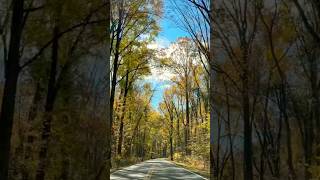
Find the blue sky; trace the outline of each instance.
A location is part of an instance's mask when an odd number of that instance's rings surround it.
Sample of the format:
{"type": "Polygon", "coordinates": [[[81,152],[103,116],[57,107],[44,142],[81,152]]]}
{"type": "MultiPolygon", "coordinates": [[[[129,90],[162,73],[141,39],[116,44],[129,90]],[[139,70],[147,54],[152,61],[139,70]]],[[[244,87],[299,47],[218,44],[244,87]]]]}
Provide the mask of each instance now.
{"type": "MultiPolygon", "coordinates": [[[[180,29],[175,25],[173,21],[169,19],[170,15],[170,0],[164,0],[164,16],[161,20],[160,25],[162,30],[156,40],[157,42],[158,43],[165,47],[169,45],[170,43],[175,42],[177,38],[182,37],[188,36],[188,34],[184,31],[180,29]]],[[[149,81],[153,86],[156,90],[151,102],[153,107],[156,109],[158,108],[158,104],[162,101],[162,95],[164,91],[164,89],[171,83],[168,81],[162,81],[155,79],[149,81]]]]}
{"type": "Polygon", "coordinates": [[[178,28],[175,24],[170,18],[170,7],[171,9],[172,5],[170,5],[170,0],[164,0],[164,12],[163,17],[160,23],[161,28],[162,30],[159,35],[159,38],[163,37],[167,39],[171,42],[173,42],[179,37],[188,36],[188,34],[184,31],[178,28]]]}

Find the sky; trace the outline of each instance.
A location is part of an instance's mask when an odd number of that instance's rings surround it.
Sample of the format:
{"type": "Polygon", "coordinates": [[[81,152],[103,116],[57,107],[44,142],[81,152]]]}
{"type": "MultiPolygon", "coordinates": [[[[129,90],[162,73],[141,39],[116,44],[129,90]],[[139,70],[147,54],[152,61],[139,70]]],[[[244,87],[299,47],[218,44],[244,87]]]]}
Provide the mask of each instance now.
{"type": "MultiPolygon", "coordinates": [[[[164,13],[163,18],[162,18],[160,23],[161,31],[156,39],[156,43],[157,47],[161,48],[165,48],[169,46],[171,43],[175,42],[177,38],[181,37],[185,37],[189,35],[184,31],[177,27],[174,23],[169,17],[170,17],[170,4],[169,0],[164,0],[164,13]]],[[[163,74],[158,73],[160,72],[156,72],[150,77],[148,77],[147,81],[152,84],[152,85],[155,90],[155,92],[151,102],[153,108],[158,109],[158,105],[162,100],[162,95],[165,89],[169,87],[170,85],[170,76],[163,74]]]]}

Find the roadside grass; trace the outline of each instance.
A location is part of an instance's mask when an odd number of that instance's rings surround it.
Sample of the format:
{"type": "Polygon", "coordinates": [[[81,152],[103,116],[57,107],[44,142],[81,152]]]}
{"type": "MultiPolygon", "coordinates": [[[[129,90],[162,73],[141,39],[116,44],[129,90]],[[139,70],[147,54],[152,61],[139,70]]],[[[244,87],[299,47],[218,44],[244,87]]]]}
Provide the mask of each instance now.
{"type": "Polygon", "coordinates": [[[110,171],[112,173],[120,169],[131,166],[132,165],[139,163],[143,161],[141,158],[133,157],[125,157],[117,156],[113,158],[112,159],[112,167],[110,171]]]}
{"type": "Polygon", "coordinates": [[[191,156],[180,156],[175,154],[174,157],[174,161],[172,161],[172,162],[181,167],[198,174],[206,178],[210,178],[209,167],[208,163],[202,160],[197,157],[191,156]]]}

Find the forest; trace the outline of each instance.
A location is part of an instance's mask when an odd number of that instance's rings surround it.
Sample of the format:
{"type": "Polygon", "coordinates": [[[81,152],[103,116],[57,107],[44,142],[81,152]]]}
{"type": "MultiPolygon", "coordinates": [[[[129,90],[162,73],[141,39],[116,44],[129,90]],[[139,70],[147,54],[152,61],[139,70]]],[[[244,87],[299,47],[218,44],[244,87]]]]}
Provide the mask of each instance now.
{"type": "Polygon", "coordinates": [[[297,180],[307,180],[320,179],[320,0],[314,0],[85,0],[0,0],[0,180],[66,180],[159,179],[266,180],[282,179],[297,180]]]}

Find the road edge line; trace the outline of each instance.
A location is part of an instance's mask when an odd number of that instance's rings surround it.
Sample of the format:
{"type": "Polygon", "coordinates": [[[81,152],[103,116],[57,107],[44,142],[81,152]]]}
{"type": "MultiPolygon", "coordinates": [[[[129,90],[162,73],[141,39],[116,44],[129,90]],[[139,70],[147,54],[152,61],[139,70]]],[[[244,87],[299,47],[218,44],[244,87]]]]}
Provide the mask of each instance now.
{"type": "Polygon", "coordinates": [[[201,178],[205,180],[210,180],[200,175],[185,168],[180,166],[174,162],[172,161],[167,161],[169,162],[180,168],[185,170],[201,178]]]}

